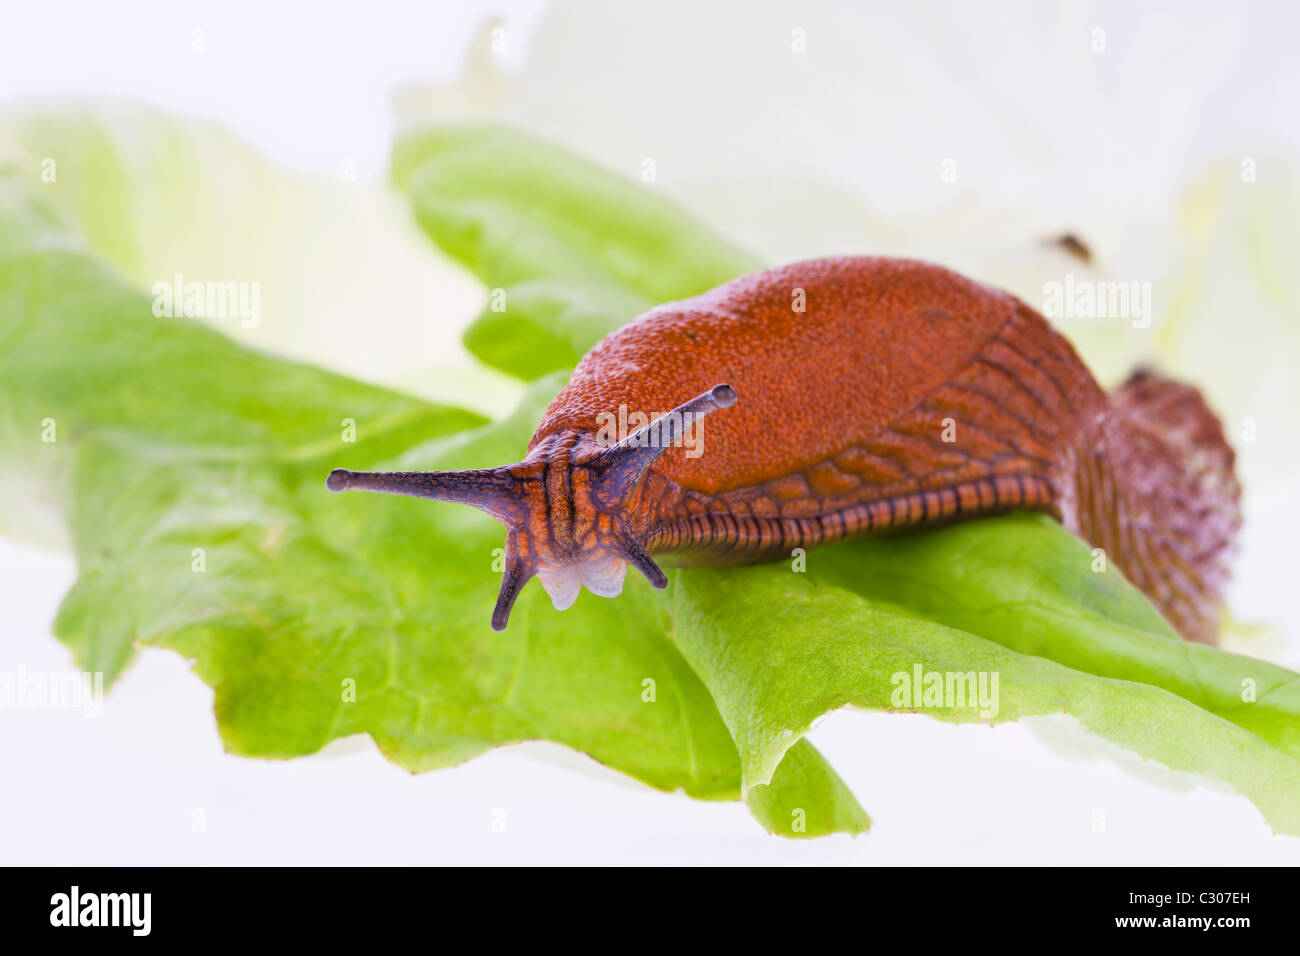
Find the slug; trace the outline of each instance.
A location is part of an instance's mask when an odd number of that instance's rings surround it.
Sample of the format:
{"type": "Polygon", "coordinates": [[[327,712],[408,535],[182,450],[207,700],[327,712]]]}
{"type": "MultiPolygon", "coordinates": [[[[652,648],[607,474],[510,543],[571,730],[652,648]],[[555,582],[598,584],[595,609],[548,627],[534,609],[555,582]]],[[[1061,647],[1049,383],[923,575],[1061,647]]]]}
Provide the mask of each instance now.
{"type": "Polygon", "coordinates": [[[1214,642],[1227,565],[1240,518],[1234,456],[1219,422],[1195,389],[1141,370],[1109,395],[1099,386],[1072,347],[1040,314],[1013,296],[925,262],[873,257],[840,257],[803,262],[742,277],[692,299],[658,306],[605,338],[586,355],[546,411],[520,463],[472,471],[383,473],[334,470],[326,481],[330,491],[357,489],[460,502],[490,513],[507,527],[505,568],[491,626],[503,630],[520,589],[535,575],[560,611],[573,604],[582,586],[601,596],[619,595],[629,563],[659,589],[668,581],[653,555],[672,565],[764,562],[855,535],[910,530],[1018,509],[1046,512],[1105,553],[1186,639],[1214,642]],[[642,426],[621,435],[614,422],[642,426]]]}

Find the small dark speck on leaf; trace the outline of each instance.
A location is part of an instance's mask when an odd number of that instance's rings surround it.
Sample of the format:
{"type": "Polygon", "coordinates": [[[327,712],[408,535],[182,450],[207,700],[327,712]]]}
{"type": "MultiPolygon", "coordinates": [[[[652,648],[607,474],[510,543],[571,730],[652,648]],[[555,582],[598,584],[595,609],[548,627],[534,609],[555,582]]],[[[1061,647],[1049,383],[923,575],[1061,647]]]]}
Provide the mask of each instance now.
{"type": "Polygon", "coordinates": [[[1073,233],[1067,232],[1056,237],[1045,240],[1045,244],[1060,248],[1081,261],[1088,264],[1092,263],[1092,252],[1089,246],[1073,233]]]}

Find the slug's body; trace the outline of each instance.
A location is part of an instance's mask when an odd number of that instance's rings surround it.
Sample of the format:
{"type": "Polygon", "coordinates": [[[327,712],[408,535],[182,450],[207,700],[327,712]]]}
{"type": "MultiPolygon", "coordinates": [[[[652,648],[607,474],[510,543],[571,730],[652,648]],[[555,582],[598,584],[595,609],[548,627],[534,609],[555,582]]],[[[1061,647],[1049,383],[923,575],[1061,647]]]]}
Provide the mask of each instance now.
{"type": "Polygon", "coordinates": [[[1141,373],[1110,395],[1099,387],[1072,348],[1039,314],[1011,296],[926,263],[874,258],[836,258],[800,263],[741,278],[693,299],[658,307],[606,338],[585,356],[538,426],[523,463],[483,471],[379,474],[336,471],[329,478],[332,491],[352,487],[460,501],[485,509],[508,525],[507,570],[492,623],[503,628],[519,587],[536,573],[558,607],[570,606],[582,585],[604,596],[618,594],[629,562],[659,586],[667,582],[651,554],[679,563],[743,563],[767,560],[860,533],[894,531],[1017,509],[1046,511],[1105,552],[1187,638],[1213,641],[1226,561],[1240,517],[1232,454],[1217,421],[1194,389],[1141,373]],[[609,423],[670,412],[669,418],[611,445],[609,423]],[[697,444],[680,447],[694,424],[697,444]]]}

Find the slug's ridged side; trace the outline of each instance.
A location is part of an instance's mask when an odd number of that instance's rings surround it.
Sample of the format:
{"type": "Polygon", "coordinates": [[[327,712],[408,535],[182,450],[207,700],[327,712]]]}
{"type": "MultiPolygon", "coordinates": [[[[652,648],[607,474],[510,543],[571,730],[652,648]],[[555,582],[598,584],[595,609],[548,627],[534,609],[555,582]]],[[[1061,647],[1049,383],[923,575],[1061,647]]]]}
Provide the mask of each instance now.
{"type": "Polygon", "coordinates": [[[1082,430],[1076,406],[1094,407],[1106,401],[1098,388],[1068,389],[1053,375],[1078,362],[1068,344],[1028,310],[1015,309],[958,370],[875,432],[825,458],[779,478],[709,496],[652,474],[648,482],[651,550],[683,550],[694,560],[719,561],[770,557],[794,546],[814,546],[862,532],[893,531],[1015,509],[1045,510],[1061,517],[1058,506],[1069,445],[1082,430]]]}

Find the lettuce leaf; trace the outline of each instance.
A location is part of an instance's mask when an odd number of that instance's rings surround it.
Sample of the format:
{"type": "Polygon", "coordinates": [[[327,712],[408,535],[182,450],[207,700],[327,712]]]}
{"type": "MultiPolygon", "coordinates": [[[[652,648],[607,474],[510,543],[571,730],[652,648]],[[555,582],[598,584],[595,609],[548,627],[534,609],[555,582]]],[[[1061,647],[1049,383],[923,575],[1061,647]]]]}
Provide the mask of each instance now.
{"type": "MultiPolygon", "coordinates": [[[[1021,716],[1066,711],[1097,733],[1172,768],[1199,772],[1230,782],[1268,812],[1272,821],[1294,826],[1300,779],[1291,763],[1300,757],[1300,685],[1294,672],[1259,660],[1181,641],[1143,595],[1112,567],[1095,572],[1091,548],[1042,515],[1013,515],[910,536],[857,540],[809,555],[807,575],[780,569],[679,572],[674,581],[674,615],[689,615],[689,628],[674,616],[674,637],[719,702],[747,701],[739,711],[720,706],[746,764],[745,787],[766,783],[785,752],[823,712],[847,705],[889,710],[894,677],[922,664],[925,671],[984,672],[976,663],[993,663],[1018,675],[1000,687],[1011,694],[1000,713],[1021,716]],[[1132,705],[1141,696],[1151,715],[1170,713],[1199,744],[1185,748],[1152,731],[1132,705]],[[906,633],[910,652],[864,659],[854,645],[884,643],[889,635],[906,633]],[[815,661],[837,669],[821,673],[791,696],[787,691],[815,661]],[[719,661],[718,648],[739,633],[740,660],[719,661]],[[770,737],[760,744],[745,728],[747,721],[765,729],[770,737]],[[1223,761],[1224,746],[1231,754],[1250,749],[1250,761],[1223,761]],[[774,613],[801,606],[797,622],[783,613],[774,627],[774,613]],[[1252,760],[1271,769],[1262,774],[1245,769],[1252,760]],[[771,666],[768,654],[801,666],[771,666]],[[799,705],[774,720],[782,702],[799,705]],[[773,675],[777,687],[757,681],[757,675],[773,675]],[[1063,666],[1045,671],[1039,657],[1063,666]],[[818,649],[801,653],[792,642],[818,649]],[[737,594],[739,579],[752,585],[737,594]]],[[[417,217],[433,240],[476,270],[485,283],[501,281],[500,258],[510,258],[510,275],[564,274],[572,247],[598,248],[606,223],[589,221],[582,202],[546,202],[552,181],[534,164],[538,147],[517,133],[478,125],[409,133],[396,151],[395,178],[410,190],[417,217]],[[493,182],[530,184],[519,202],[527,227],[494,206],[464,205],[459,216],[428,215],[425,210],[447,206],[443,196],[477,195],[486,168],[493,182]],[[527,230],[565,239],[512,244],[512,238],[527,230]]],[[[571,177],[592,178],[586,165],[574,159],[567,168],[544,146],[557,194],[572,194],[571,177]]],[[[926,711],[946,719],[981,719],[974,711],[926,711]]],[[[551,317],[524,304],[524,321],[542,325],[551,317]]],[[[606,329],[600,325],[576,345],[584,352],[606,329]]],[[[644,240],[651,261],[660,248],[654,232],[644,240]]],[[[617,217],[622,229],[635,218],[617,217]]]]}
{"type": "MultiPolygon", "coordinates": [[[[906,537],[851,542],[809,554],[805,572],[787,565],[673,572],[666,593],[633,578],[617,601],[584,595],[573,609],[557,614],[536,585],[525,588],[505,633],[488,628],[503,532],[490,518],[454,505],[368,495],[329,496],[322,481],[329,467],[463,468],[515,461],[563,373],[536,380],[515,413],[499,422],[245,348],[194,321],[154,317],[148,296],[64,233],[63,218],[15,171],[0,172],[0,465],[29,475],[68,522],[80,572],[55,627],[84,667],[119,675],[139,644],[177,650],[215,690],[217,724],[231,753],[285,758],[311,753],[342,735],[368,733],[391,760],[416,772],[457,763],[495,746],[528,739],[555,740],[655,787],[706,799],[743,799],[766,829],[791,838],[867,830],[868,815],[804,736],[820,715],[844,706],[987,723],[1066,711],[1093,732],[1172,768],[1223,779],[1250,798],[1279,831],[1300,833],[1297,675],[1269,664],[1179,642],[1141,595],[1116,572],[1094,573],[1089,548],[1045,517],[1014,515],[906,537]],[[981,700],[898,696],[915,672],[997,677],[997,695],[981,700]],[[42,441],[46,420],[57,423],[57,440],[42,441]]],[[[429,235],[508,297],[498,337],[517,335],[530,347],[483,346],[499,365],[529,379],[623,321],[632,302],[687,294],[748,261],[651,196],[606,180],[556,149],[501,130],[467,126],[412,135],[398,148],[394,167],[429,235]],[[553,282],[554,297],[513,295],[535,282],[553,282]]]]}
{"type": "Polygon", "coordinates": [[[385,179],[359,178],[345,159],[337,176],[309,175],[281,166],[218,126],[193,118],[180,118],[134,103],[70,100],[0,111],[0,151],[48,197],[56,198],[71,233],[134,286],[147,290],[177,280],[255,282],[261,310],[254,322],[220,315],[199,318],[242,343],[431,398],[503,415],[516,405],[522,392],[517,382],[472,361],[458,342],[464,324],[482,306],[483,290],[458,264],[427,246],[411,218],[407,198],[385,179]]]}
{"type": "Polygon", "coordinates": [[[465,334],[465,346],[484,362],[525,379],[572,368],[596,340],[657,304],[692,296],[760,267],[756,259],[731,247],[671,203],[536,138],[501,126],[434,127],[406,133],[395,145],[392,169],[395,182],[410,194],[417,219],[447,253],[471,269],[495,295],[465,334]]]}
{"type": "MultiPolygon", "coordinates": [[[[82,667],[116,678],[141,644],[183,653],[215,692],[215,710],[224,745],[233,754],[286,758],[314,752],[335,738],[367,732],[390,759],[414,772],[461,762],[491,747],[528,739],[556,740],[656,787],[713,800],[738,796],[739,758],[712,700],[667,636],[662,602],[642,583],[619,602],[586,600],[566,616],[557,616],[537,588],[522,596],[508,632],[495,634],[487,620],[500,576],[492,568],[502,529],[477,511],[407,499],[329,495],[322,480],[330,467],[460,467],[517,457],[557,380],[542,383],[518,414],[500,423],[245,349],[194,321],[154,317],[150,299],[70,243],[57,247],[49,237],[58,216],[11,176],[0,188],[0,459],[33,474],[70,526],[80,577],[58,613],[55,629],[82,667]],[[356,441],[344,440],[343,418],[355,421],[356,441]],[[53,442],[41,440],[46,420],[54,422],[53,442]]],[[[842,828],[843,807],[857,804],[809,744],[791,766],[789,787],[777,779],[758,813],[786,816],[786,803],[830,804],[836,816],[815,824],[813,833],[842,828]]]]}

